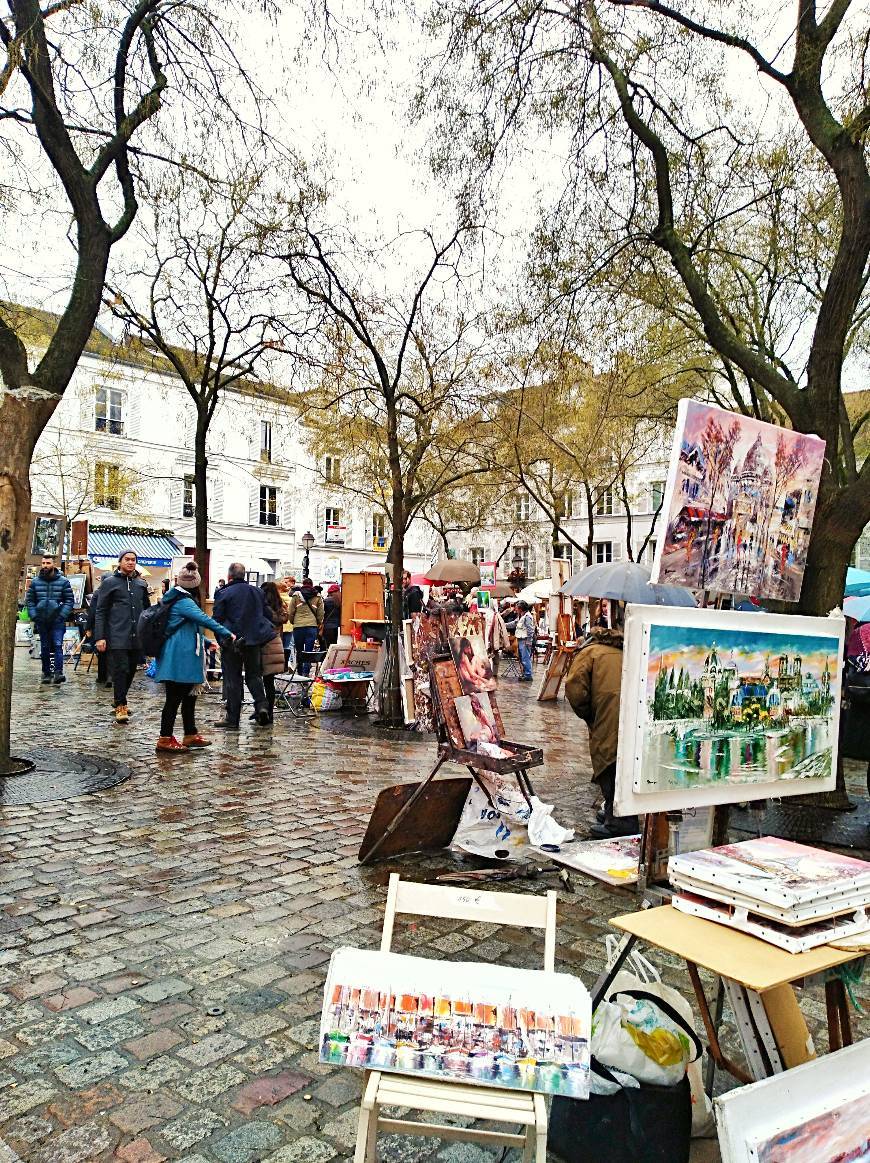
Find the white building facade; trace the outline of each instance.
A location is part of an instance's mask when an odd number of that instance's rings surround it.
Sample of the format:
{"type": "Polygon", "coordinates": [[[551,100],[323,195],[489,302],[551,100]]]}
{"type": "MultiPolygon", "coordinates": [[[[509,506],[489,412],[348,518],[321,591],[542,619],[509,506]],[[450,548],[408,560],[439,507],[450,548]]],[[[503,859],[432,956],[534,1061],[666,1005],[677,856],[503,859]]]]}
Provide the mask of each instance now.
{"type": "MultiPolygon", "coordinates": [[[[194,453],[195,408],[182,383],[168,371],[157,370],[147,356],[140,361],[113,347],[110,355],[89,349],[82,357],[72,381],[36,447],[31,477],[33,511],[63,513],[70,519],[87,519],[91,529],[89,555],[98,570],[113,568],[113,552],[124,529],[132,548],[152,543],[147,531],[165,531],[177,541],[180,553],[191,551],[195,543],[194,453]]],[[[315,540],[309,554],[309,571],[315,583],[339,581],[341,572],[383,567],[389,545],[389,526],[385,513],[364,506],[340,488],[340,466],[334,457],[317,466],[302,441],[300,424],[288,404],[247,391],[227,391],[219,401],[208,435],[208,480],[209,586],[213,589],[232,561],[242,561],[259,582],[292,573],[301,581],[304,552],[302,536],[309,531],[315,540]]],[[[405,541],[406,568],[422,572],[432,561],[432,532],[418,522],[405,541]]],[[[148,569],[156,581],[169,575],[168,563],[148,569]]]]}

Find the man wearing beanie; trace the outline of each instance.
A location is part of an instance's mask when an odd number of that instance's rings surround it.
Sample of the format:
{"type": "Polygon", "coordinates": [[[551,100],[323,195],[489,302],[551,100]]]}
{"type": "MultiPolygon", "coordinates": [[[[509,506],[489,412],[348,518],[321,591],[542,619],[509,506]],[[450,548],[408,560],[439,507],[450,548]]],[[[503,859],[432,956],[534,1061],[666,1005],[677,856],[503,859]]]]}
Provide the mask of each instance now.
{"type": "Polygon", "coordinates": [[[205,652],[204,628],[211,629],[220,641],[234,638],[231,631],[204,613],[198,604],[201,579],[197,566],[192,562],[184,565],[177,576],[176,583],[162,598],[162,603],[172,608],[166,625],[166,635],[159,654],[155,679],[165,685],[165,702],[161,714],[160,734],[156,746],[156,752],[182,753],[208,746],[209,742],[197,729],[195,717],[196,691],[203,681],[205,652]],[[174,735],[175,723],[180,708],[185,733],[180,743],[174,735]]]}
{"type": "Polygon", "coordinates": [[[119,554],[117,570],[100,584],[94,631],[97,651],[107,653],[109,670],[113,685],[113,702],[116,723],[126,724],[130,714],[127,702],[129,687],[137,668],[140,652],[137,637],[137,627],[140,614],[150,603],[146,584],[139,575],[137,569],[138,559],[134,550],[124,550],[119,554]]]}

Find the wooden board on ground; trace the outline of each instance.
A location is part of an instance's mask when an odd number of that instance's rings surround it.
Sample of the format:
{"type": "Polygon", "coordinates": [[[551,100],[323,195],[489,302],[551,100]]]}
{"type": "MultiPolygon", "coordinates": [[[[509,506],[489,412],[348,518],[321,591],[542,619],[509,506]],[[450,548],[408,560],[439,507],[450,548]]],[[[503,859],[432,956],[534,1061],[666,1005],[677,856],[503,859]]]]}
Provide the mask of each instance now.
{"type": "MultiPolygon", "coordinates": [[[[408,813],[394,833],[387,838],[377,851],[380,858],[441,849],[449,846],[457,827],[472,782],[470,776],[432,781],[408,813]]],[[[386,831],[392,821],[421,785],[417,782],[386,787],[378,796],[357,858],[362,860],[386,831]]]]}

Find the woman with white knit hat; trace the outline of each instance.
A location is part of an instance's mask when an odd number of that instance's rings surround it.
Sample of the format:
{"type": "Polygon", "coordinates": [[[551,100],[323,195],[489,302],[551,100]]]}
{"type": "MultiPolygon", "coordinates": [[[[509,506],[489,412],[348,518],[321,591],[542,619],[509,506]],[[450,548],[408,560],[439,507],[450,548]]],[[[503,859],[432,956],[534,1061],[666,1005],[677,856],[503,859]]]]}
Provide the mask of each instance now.
{"type": "Polygon", "coordinates": [[[166,629],[167,635],[160,652],[155,678],[165,685],[166,696],[161,715],[161,732],[156,745],[157,752],[182,753],[207,746],[211,743],[198,732],[195,720],[196,691],[203,681],[205,650],[202,628],[209,628],[221,640],[234,639],[232,632],[202,611],[194,597],[201,584],[201,577],[195,563],[189,562],[179,572],[175,585],[162,597],[162,602],[172,606],[166,629]],[[175,723],[180,707],[184,730],[183,740],[179,742],[174,735],[175,723]]]}

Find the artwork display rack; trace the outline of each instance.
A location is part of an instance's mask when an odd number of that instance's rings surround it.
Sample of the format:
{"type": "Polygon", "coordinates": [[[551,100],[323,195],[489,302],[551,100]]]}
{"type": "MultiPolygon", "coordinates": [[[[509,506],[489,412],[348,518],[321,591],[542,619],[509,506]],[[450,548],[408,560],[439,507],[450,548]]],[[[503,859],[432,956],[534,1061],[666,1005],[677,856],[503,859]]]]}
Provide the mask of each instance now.
{"type": "MultiPolygon", "coordinates": [[[[494,692],[490,692],[490,703],[498,731],[498,746],[512,754],[501,757],[488,756],[469,749],[465,742],[454,701],[464,694],[454,660],[446,650],[446,632],[442,648],[433,650],[429,659],[430,681],[438,749],[437,760],[425,778],[416,786],[411,794],[395,805],[397,809],[391,818],[377,820],[378,806],[373,813],[358,856],[361,865],[370,863],[429,791],[441,767],[447,762],[458,763],[466,768],[472,780],[478,784],[489,798],[489,793],[477,773],[487,771],[502,775],[513,775],[527,803],[534,793],[528,774],[529,768],[543,764],[543,749],[508,740],[504,736],[504,725],[494,692]]],[[[470,784],[468,780],[446,782],[464,785],[460,808],[464,803],[470,784]]],[[[434,842],[433,847],[445,846],[434,842]]]]}

